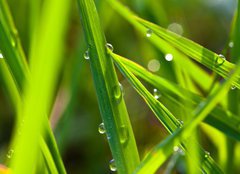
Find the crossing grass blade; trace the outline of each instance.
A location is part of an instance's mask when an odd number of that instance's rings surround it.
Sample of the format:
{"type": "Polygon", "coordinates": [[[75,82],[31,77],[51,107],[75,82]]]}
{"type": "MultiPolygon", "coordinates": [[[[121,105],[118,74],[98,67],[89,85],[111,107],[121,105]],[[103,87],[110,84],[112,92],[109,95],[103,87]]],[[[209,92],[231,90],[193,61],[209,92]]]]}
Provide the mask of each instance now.
{"type": "MultiPolygon", "coordinates": [[[[180,129],[177,130],[170,136],[162,142],[153,148],[153,149],[149,154],[141,163],[134,173],[141,174],[148,172],[149,173],[154,173],[158,168],[164,161],[165,160],[159,160],[163,155],[165,159],[171,154],[173,146],[181,144],[180,143],[180,142],[185,140],[190,136],[192,132],[198,125],[208,114],[220,101],[227,93],[227,92],[236,76],[238,76],[240,72],[240,63],[238,63],[238,65],[235,70],[233,74],[220,86],[204,101],[200,103],[193,113],[193,118],[188,122],[180,129]]],[[[223,173],[222,171],[217,168],[212,167],[211,170],[207,171],[207,173],[223,173]]],[[[203,163],[209,159],[209,155],[208,154],[203,162],[203,163]]]]}
{"type": "Polygon", "coordinates": [[[87,53],[90,59],[89,60],[91,68],[98,100],[100,111],[106,131],[108,138],[109,145],[119,174],[131,174],[139,162],[138,152],[134,136],[125,104],[120,86],[114,68],[113,63],[107,51],[105,37],[101,27],[99,19],[94,2],[93,0],[78,0],[79,10],[82,24],[88,48],[87,53]]]}
{"type": "MultiPolygon", "coordinates": [[[[154,113],[156,117],[160,120],[163,125],[168,131],[169,133],[174,134],[178,132],[178,128],[182,127],[182,123],[160,102],[156,99],[154,97],[142,84],[121,62],[120,59],[121,56],[111,53],[111,55],[115,62],[118,67],[122,73],[134,88],[142,97],[154,113]]],[[[167,158],[170,152],[170,149],[164,149],[168,151],[161,151],[160,155],[156,155],[158,156],[158,160],[154,160],[150,162],[149,161],[149,166],[148,168],[145,163],[143,166],[143,168],[147,167],[147,170],[144,169],[143,172],[155,172],[159,166],[159,163],[163,163],[167,158]],[[152,162],[155,161],[154,163],[152,162]]],[[[213,171],[216,173],[222,173],[221,169],[218,166],[213,160],[211,157],[210,157],[203,161],[202,167],[204,171],[208,173],[208,172],[213,171]]],[[[209,108],[214,104],[208,105],[208,109],[208,110],[204,112],[204,114],[208,114],[211,110],[209,108]]],[[[200,154],[203,159],[205,154],[203,150],[200,150],[200,154]]],[[[191,127],[191,131],[194,128],[196,127],[191,127]]],[[[201,168],[201,165],[197,167],[201,168]]],[[[213,104],[217,103],[214,99],[215,103],[213,104]]],[[[152,156],[156,157],[155,155],[152,156]]],[[[203,117],[202,115],[201,118],[203,117]]],[[[172,144],[172,139],[171,142],[172,144]]],[[[172,147],[171,150],[172,152],[172,147]]]]}

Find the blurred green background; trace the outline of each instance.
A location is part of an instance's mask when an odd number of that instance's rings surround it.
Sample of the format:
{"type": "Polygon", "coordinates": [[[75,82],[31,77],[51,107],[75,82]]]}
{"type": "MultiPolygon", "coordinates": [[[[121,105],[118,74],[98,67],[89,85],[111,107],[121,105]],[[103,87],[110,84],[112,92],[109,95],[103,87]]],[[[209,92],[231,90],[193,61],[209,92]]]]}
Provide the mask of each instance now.
{"type": "MultiPolygon", "coordinates": [[[[82,173],[87,174],[110,173],[108,164],[112,157],[108,146],[106,136],[98,133],[98,126],[101,122],[101,118],[98,107],[95,90],[93,84],[89,62],[83,58],[86,47],[81,25],[76,0],[72,4],[71,16],[66,41],[65,59],[62,69],[62,74],[56,93],[56,99],[53,106],[51,123],[68,173],[73,174],[77,174],[82,173]]],[[[141,17],[159,25],[177,32],[210,49],[219,54],[228,43],[229,34],[236,5],[236,0],[128,0],[121,1],[141,17]]],[[[139,33],[126,21],[115,12],[111,8],[104,0],[95,0],[107,41],[114,46],[114,52],[131,59],[147,68],[151,59],[157,59],[160,63],[160,69],[154,72],[175,82],[175,76],[172,70],[171,62],[166,61],[163,54],[157,50],[146,40],[146,36],[139,33]]],[[[125,95],[124,96],[133,127],[137,143],[141,158],[157,143],[167,136],[166,131],[153,115],[151,111],[124,78],[123,78],[118,71],[120,83],[124,86],[125,95]]],[[[14,124],[14,119],[13,110],[9,99],[4,90],[1,84],[0,98],[0,163],[5,163],[7,160],[6,153],[11,139],[11,135],[14,124]]],[[[8,0],[12,15],[16,24],[25,53],[28,58],[30,41],[29,34],[29,0],[8,0]]],[[[211,154],[216,161],[218,161],[218,157],[213,143],[202,132],[200,137],[203,145],[211,154]]],[[[176,163],[176,168],[175,173],[185,173],[184,156],[180,156],[176,163]]],[[[178,115],[178,108],[170,103],[164,101],[164,95],[160,99],[170,110],[178,115]]],[[[162,173],[163,168],[168,166],[170,161],[175,159],[172,157],[158,173],[162,173]]],[[[146,84],[149,90],[152,91],[152,87],[146,84]]]]}

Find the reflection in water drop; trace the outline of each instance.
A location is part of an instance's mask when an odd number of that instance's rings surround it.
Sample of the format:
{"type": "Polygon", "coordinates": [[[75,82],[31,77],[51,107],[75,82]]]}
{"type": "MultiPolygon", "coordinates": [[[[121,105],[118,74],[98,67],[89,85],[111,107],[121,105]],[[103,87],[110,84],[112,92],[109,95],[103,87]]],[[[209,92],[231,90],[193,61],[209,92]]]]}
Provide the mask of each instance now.
{"type": "Polygon", "coordinates": [[[106,46],[110,51],[113,51],[114,50],[113,46],[109,43],[107,43],[106,46]]]}
{"type": "Polygon", "coordinates": [[[222,65],[223,65],[223,64],[226,60],[225,56],[221,54],[219,54],[215,61],[216,66],[218,67],[222,65]]]}
{"type": "Polygon", "coordinates": [[[104,124],[105,123],[101,123],[98,128],[98,130],[100,134],[104,134],[106,132],[104,124]]]}

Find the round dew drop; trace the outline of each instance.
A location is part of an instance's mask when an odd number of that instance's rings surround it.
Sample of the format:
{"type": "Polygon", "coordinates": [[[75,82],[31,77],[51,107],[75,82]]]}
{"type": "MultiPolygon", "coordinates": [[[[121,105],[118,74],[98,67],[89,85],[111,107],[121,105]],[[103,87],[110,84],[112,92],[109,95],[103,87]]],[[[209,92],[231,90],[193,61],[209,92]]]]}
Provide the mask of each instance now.
{"type": "Polygon", "coordinates": [[[122,85],[121,84],[120,82],[118,85],[117,85],[113,88],[114,98],[116,99],[117,103],[121,103],[119,102],[121,101],[123,96],[124,96],[124,89],[122,85]]]}
{"type": "Polygon", "coordinates": [[[110,170],[113,171],[117,171],[117,166],[116,168],[115,160],[113,158],[111,161],[110,159],[109,166],[110,170]]]}
{"type": "Polygon", "coordinates": [[[112,53],[114,49],[113,47],[110,43],[107,43],[106,46],[112,53]]]}
{"type": "Polygon", "coordinates": [[[205,151],[205,155],[204,156],[205,158],[209,158],[210,154],[209,152],[205,151]]]}
{"type": "Polygon", "coordinates": [[[153,95],[155,99],[159,99],[161,96],[160,92],[156,89],[153,89],[153,95]]]}
{"type": "Polygon", "coordinates": [[[173,59],[173,55],[169,53],[165,55],[165,60],[168,61],[172,61],[173,59]]]}
{"type": "Polygon", "coordinates": [[[84,56],[85,59],[88,60],[90,59],[89,53],[89,49],[85,51],[84,56]]]}
{"type": "Polygon", "coordinates": [[[106,132],[105,128],[104,123],[101,123],[98,128],[99,133],[102,134],[106,133],[106,132]]]}
{"type": "Polygon", "coordinates": [[[9,157],[9,159],[13,156],[14,150],[12,149],[10,149],[7,154],[8,155],[6,155],[8,159],[9,157]]]}
{"type": "Polygon", "coordinates": [[[222,65],[226,60],[225,56],[221,54],[219,54],[215,61],[217,67],[222,65]]]}
{"type": "Polygon", "coordinates": [[[235,47],[234,46],[234,42],[232,41],[230,42],[229,42],[228,46],[231,48],[235,47]]]}
{"type": "Polygon", "coordinates": [[[147,29],[146,33],[146,37],[148,37],[148,38],[152,36],[153,32],[151,29],[147,29]]]}
{"type": "Polygon", "coordinates": [[[125,144],[129,138],[129,133],[127,127],[124,125],[123,124],[120,128],[120,142],[123,144],[125,144]]]}

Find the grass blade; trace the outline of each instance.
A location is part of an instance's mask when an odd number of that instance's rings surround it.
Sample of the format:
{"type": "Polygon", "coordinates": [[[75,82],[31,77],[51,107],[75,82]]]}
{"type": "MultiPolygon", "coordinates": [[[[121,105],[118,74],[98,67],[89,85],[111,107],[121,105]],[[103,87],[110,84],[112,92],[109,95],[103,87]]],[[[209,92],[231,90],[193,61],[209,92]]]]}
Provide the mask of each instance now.
{"type": "Polygon", "coordinates": [[[83,0],[78,0],[80,14],[82,21],[83,28],[85,33],[85,37],[88,45],[88,52],[90,59],[90,64],[92,72],[98,99],[100,111],[109,141],[110,148],[117,167],[118,173],[121,174],[125,174],[132,173],[135,168],[139,162],[139,158],[134,136],[128,115],[119,84],[110,55],[107,52],[106,45],[106,41],[100,25],[99,18],[95,6],[94,1],[92,0],[87,1],[83,0]]]}
{"type": "MultiPolygon", "coordinates": [[[[174,134],[177,129],[178,128],[182,127],[182,123],[161,103],[157,100],[152,95],[141,83],[121,62],[120,59],[121,56],[111,53],[111,55],[115,61],[118,67],[123,74],[128,80],[130,83],[143,98],[152,110],[158,119],[162,122],[163,126],[167,129],[169,133],[174,134]]],[[[206,171],[211,171],[212,168],[215,171],[220,171],[216,173],[221,173],[221,169],[215,163],[212,159],[211,157],[210,157],[203,162],[203,169],[206,171]]],[[[154,163],[163,162],[167,159],[165,155],[164,156],[165,152],[161,152],[161,155],[164,155],[159,157],[162,159],[159,159],[154,163]]],[[[201,155],[204,156],[204,151],[201,151],[201,155]]],[[[154,171],[158,168],[155,168],[155,169],[151,171],[154,171]]],[[[154,166],[151,162],[152,167],[154,166]]],[[[145,165],[146,164],[142,165],[145,166],[145,165]]],[[[145,171],[144,169],[145,173],[147,170],[145,171]]]]}

